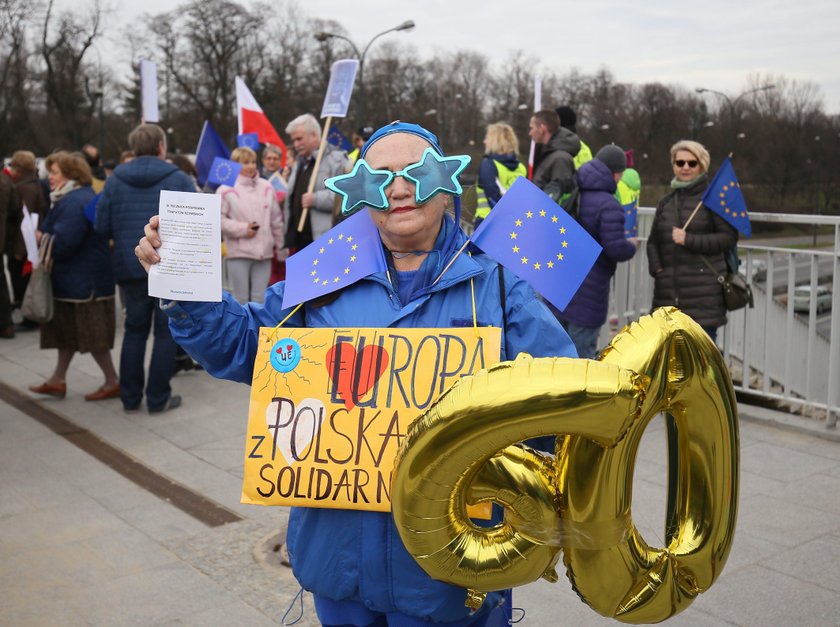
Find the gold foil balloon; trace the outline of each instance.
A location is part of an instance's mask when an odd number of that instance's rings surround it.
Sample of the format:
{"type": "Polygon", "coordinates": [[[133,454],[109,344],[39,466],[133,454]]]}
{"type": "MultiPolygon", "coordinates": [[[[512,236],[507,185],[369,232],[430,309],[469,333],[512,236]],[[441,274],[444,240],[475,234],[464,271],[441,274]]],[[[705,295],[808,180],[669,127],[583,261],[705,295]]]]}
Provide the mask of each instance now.
{"type": "Polygon", "coordinates": [[[734,392],[721,354],[699,325],[676,309],[661,309],[624,329],[604,352],[600,361],[520,357],[459,381],[412,425],[396,461],[392,495],[394,519],[407,549],[432,577],[469,589],[468,604],[478,606],[486,592],[524,584],[543,576],[556,581],[555,567],[561,547],[569,579],[583,600],[599,613],[629,623],[658,622],[678,613],[716,580],[729,554],[736,520],[738,475],[738,430],[734,392]],[[659,412],[669,413],[669,495],[666,516],[666,548],[651,548],[637,532],[631,514],[633,468],[639,442],[648,422],[659,412]],[[505,506],[505,521],[491,529],[477,526],[466,515],[466,504],[492,500],[505,506]],[[560,434],[555,459],[514,443],[545,434],[560,434]]]}

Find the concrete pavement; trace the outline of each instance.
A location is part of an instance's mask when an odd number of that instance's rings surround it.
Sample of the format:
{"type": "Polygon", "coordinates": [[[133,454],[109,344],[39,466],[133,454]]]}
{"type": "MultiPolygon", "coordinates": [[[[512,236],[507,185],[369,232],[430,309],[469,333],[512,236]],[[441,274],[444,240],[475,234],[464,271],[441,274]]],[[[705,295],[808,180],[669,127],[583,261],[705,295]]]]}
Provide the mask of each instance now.
{"type": "MultiPolygon", "coordinates": [[[[286,523],[286,509],[239,505],[248,394],[246,386],[219,381],[198,370],[180,374],[173,381],[174,391],[184,397],[184,406],[162,415],[125,414],[118,399],[88,404],[82,396],[101,385],[99,370],[89,356],[77,356],[69,371],[67,399],[36,399],[39,403],[169,479],[235,513],[241,520],[213,528],[142,488],[74,445],[73,434],[55,432],[6,402],[0,404],[0,624],[11,625],[278,625],[300,589],[287,569],[260,565],[254,556],[255,548],[286,523]]],[[[733,551],[718,583],[669,623],[683,625],[840,625],[840,442],[813,435],[825,435],[822,428],[802,419],[742,406],[740,511],[733,551]]],[[[666,482],[664,430],[661,421],[653,421],[644,438],[634,477],[633,519],[649,544],[661,546],[666,482]]],[[[557,585],[540,581],[515,591],[514,606],[525,609],[523,625],[604,625],[616,622],[598,616],[578,599],[563,575],[557,585]]],[[[0,381],[21,392],[46,377],[54,366],[55,351],[39,351],[37,331],[0,342],[0,381]]],[[[305,594],[301,625],[317,625],[310,595],[305,594]]],[[[296,604],[286,621],[290,622],[300,613],[296,604]]]]}

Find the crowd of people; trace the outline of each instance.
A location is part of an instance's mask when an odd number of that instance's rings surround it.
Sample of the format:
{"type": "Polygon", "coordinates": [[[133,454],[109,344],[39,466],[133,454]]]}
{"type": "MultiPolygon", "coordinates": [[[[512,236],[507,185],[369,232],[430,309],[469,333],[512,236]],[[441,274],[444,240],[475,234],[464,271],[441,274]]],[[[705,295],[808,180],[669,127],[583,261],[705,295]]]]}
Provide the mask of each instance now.
{"type": "MultiPolygon", "coordinates": [[[[166,135],[156,124],[142,124],[133,130],[119,164],[103,167],[93,146],[76,152],[58,151],[45,158],[48,190],[37,176],[35,156],[23,151],[14,154],[0,183],[4,251],[12,290],[4,285],[0,316],[3,337],[37,326],[25,320],[14,326],[11,315],[26,290],[27,263],[20,228],[23,205],[39,216],[37,240],[50,243],[55,315],[40,326],[41,349],[57,349],[57,365],[47,380],[29,387],[33,393],[61,398],[67,394],[66,374],[76,352],[90,353],[102,371],[103,385],[84,396],[89,402],[120,398],[125,411],[167,412],[182,405],[170,382],[181,359],[194,359],[213,376],[250,383],[259,328],[283,323],[291,327],[451,327],[468,318],[502,328],[501,360],[512,359],[521,351],[536,356],[596,358],[600,331],[607,317],[610,282],[618,264],[634,257],[640,240],[625,231],[624,205],[627,197],[639,199],[640,177],[628,164],[629,152],[611,143],[592,152],[576,133],[574,111],[564,107],[534,113],[528,131],[537,146],[532,181],[562,205],[574,208],[573,216],[603,249],[576,295],[562,312],[547,305],[527,283],[482,253],[460,255],[466,241],[458,195],[442,185],[422,197],[419,182],[404,175],[422,164],[430,149],[438,157],[422,167],[442,168],[446,155],[434,134],[415,124],[395,122],[378,129],[360,129],[352,156],[330,145],[319,158],[321,127],[309,113],[293,119],[286,128],[297,158],[287,166],[288,190],[279,193],[266,179],[283,170],[282,151],[267,145],[260,155],[245,146],[235,149],[230,158],[242,166],[234,185],[219,186],[228,289],[219,305],[161,300],[148,296],[148,268],[160,260],[157,212],[161,190],[200,192],[191,160],[167,154],[166,135]],[[333,297],[311,301],[294,310],[282,308],[285,282],[274,280],[286,257],[316,240],[343,217],[326,180],[348,172],[358,159],[374,171],[395,173],[384,186],[385,207],[369,208],[388,267],[336,292],[333,297]],[[112,360],[117,310],[125,317],[118,371],[112,360]],[[146,346],[150,332],[155,336],[147,370],[146,346]]],[[[500,626],[511,620],[510,590],[490,594],[477,612],[464,607],[465,590],[429,578],[408,554],[388,513],[292,507],[287,539],[294,572],[303,587],[313,592],[319,619],[327,625],[404,625],[435,621],[451,625],[500,626]]],[[[701,144],[683,140],[671,147],[673,178],[670,192],[658,203],[646,251],[655,287],[652,306],[676,305],[697,320],[713,339],[726,318],[722,292],[712,271],[724,271],[724,253],[737,243],[737,231],[705,207],[688,221],[707,188],[710,156],[701,144]]],[[[501,122],[487,126],[484,157],[478,165],[476,227],[488,216],[516,179],[527,175],[513,127],[501,122]]],[[[441,168],[435,177],[452,175],[441,168]]]]}

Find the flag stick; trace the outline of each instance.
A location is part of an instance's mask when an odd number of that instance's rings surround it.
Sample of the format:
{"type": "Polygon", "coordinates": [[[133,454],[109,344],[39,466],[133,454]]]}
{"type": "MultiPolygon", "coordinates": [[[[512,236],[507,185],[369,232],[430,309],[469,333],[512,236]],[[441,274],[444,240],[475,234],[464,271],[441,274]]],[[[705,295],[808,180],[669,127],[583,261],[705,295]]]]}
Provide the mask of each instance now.
{"type": "MultiPolygon", "coordinates": [[[[327,138],[331,124],[332,116],[328,116],[324,125],[319,149],[307,189],[307,193],[312,193],[316,184],[318,172],[325,147],[327,142],[327,138]]],[[[297,232],[302,232],[304,228],[305,222],[308,216],[308,208],[304,208],[301,215],[297,228],[297,232]]]]}
{"type": "Polygon", "coordinates": [[[432,284],[433,287],[440,280],[447,270],[451,267],[454,262],[458,257],[466,248],[469,244],[470,240],[468,239],[447,264],[440,274],[435,280],[432,284]]]}
{"type": "MultiPolygon", "coordinates": [[[[695,208],[682,228],[684,230],[685,230],[696,214],[702,205],[703,204],[702,199],[695,208]]],[[[730,152],[727,157],[731,160],[733,157],[734,153],[730,152]]],[[[713,181],[714,183],[714,178],[713,181]]]]}
{"type": "Polygon", "coordinates": [[[685,230],[696,214],[702,206],[703,204],[702,200],[701,200],[694,209],[684,225],[683,225],[682,229],[685,230]]]}

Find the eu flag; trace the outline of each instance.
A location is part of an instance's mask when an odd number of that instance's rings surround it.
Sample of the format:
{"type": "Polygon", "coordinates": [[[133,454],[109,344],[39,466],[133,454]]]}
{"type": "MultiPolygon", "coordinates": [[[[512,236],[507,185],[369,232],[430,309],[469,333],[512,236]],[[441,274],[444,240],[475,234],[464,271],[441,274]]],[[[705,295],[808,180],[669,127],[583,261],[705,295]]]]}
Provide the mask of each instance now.
{"type": "Polygon", "coordinates": [[[716,213],[747,237],[751,237],[751,226],[744,198],[730,159],[726,157],[709,186],[702,199],[703,204],[716,213]]]}
{"type": "Polygon", "coordinates": [[[237,147],[246,147],[251,149],[255,151],[259,150],[260,141],[259,143],[258,133],[254,132],[252,133],[245,133],[237,135],[237,147]]]}
{"type": "Polygon", "coordinates": [[[491,257],[528,282],[545,298],[560,310],[564,309],[578,289],[603,249],[579,224],[547,195],[524,177],[516,179],[471,237],[472,242],[491,257]]]}
{"type": "Polygon", "coordinates": [[[312,243],[287,259],[286,264],[286,283],[282,306],[288,308],[348,286],[374,273],[387,269],[379,234],[367,211],[361,211],[343,221],[312,243]]]}
{"type": "Polygon", "coordinates": [[[242,168],[242,164],[218,157],[216,157],[213,162],[207,181],[212,184],[219,185],[226,185],[233,186],[242,168]]]}
{"type": "Polygon", "coordinates": [[[335,126],[331,126],[326,140],[331,144],[346,152],[348,152],[353,149],[353,145],[341,131],[335,126]]]}
{"type": "Polygon", "coordinates": [[[199,186],[204,187],[207,182],[208,175],[209,175],[215,158],[220,157],[226,159],[230,158],[230,151],[210,123],[205,120],[196,150],[195,163],[196,169],[198,174],[197,179],[199,186]]]}
{"type": "Polygon", "coordinates": [[[625,237],[628,238],[636,237],[638,234],[638,213],[637,208],[638,200],[634,199],[633,201],[624,205],[623,206],[625,221],[624,229],[625,237]]]}

